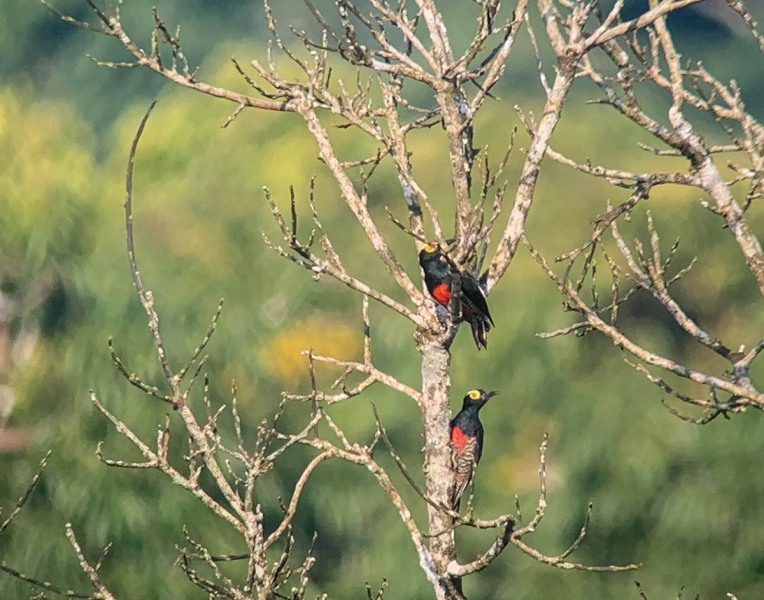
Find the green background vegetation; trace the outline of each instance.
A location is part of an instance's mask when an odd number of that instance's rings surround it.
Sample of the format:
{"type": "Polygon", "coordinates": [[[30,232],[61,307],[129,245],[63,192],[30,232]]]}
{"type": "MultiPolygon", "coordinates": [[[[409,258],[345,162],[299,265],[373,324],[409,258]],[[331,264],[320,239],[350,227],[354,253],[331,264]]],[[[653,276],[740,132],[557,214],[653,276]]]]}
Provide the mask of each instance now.
{"type": "MultiPolygon", "coordinates": [[[[112,40],[67,28],[33,2],[5,0],[0,46],[0,289],[23,308],[9,326],[17,343],[15,367],[0,366],[0,383],[11,385],[17,398],[7,426],[30,433],[22,450],[0,453],[0,506],[10,509],[48,448],[53,450],[50,466],[27,508],[0,541],[0,558],[28,573],[79,590],[87,587],[64,536],[64,523],[71,521],[89,557],[113,541],[103,574],[108,586],[123,598],[201,597],[172,564],[185,527],[219,553],[242,551],[234,537],[158,472],[109,470],[94,455],[99,440],[110,457],[137,458],[88,401],[88,390],[149,440],[168,410],[128,385],[111,365],[106,341],[111,335],[128,368],[157,383],[160,376],[143,312],[131,286],[123,240],[123,177],[130,140],[149,97],[161,98],[138,153],[135,187],[136,241],[142,276],[155,295],[173,367],[183,364],[200,339],[221,296],[227,300],[207,365],[214,399],[224,403],[235,378],[242,416],[250,431],[277,407],[281,390],[305,390],[308,382],[302,350],[356,357],[360,350],[360,299],[333,281],[313,279],[263,246],[261,231],[278,240],[261,188],[267,185],[283,207],[293,183],[306,218],[308,181],[316,173],[318,207],[328,232],[351,269],[396,294],[317,157],[316,147],[295,116],[244,112],[230,128],[220,129],[232,106],[165,84],[149,72],[101,69],[84,56],[124,60],[112,40]]],[[[687,595],[721,599],[728,590],[743,598],[764,597],[764,525],[759,508],[763,494],[764,418],[754,411],[697,428],[674,419],[660,404],[661,393],[628,367],[612,344],[594,335],[543,340],[534,334],[571,324],[555,289],[523,249],[489,301],[496,321],[488,352],[476,354],[468,333],[460,332],[453,349],[453,409],[465,390],[477,386],[502,390],[484,411],[487,443],[477,482],[476,510],[483,517],[512,509],[516,493],[530,516],[537,497],[538,446],[544,431],[551,432],[548,514],[532,543],[551,554],[574,540],[588,501],[595,502],[589,536],[573,558],[589,564],[643,562],[637,574],[566,573],[537,563],[512,549],[464,586],[473,598],[636,598],[632,581],[641,580],[651,599],[672,598],[683,585],[687,595]]],[[[336,463],[319,467],[303,498],[295,535],[304,549],[318,531],[314,587],[340,600],[363,597],[363,583],[390,580],[388,598],[429,597],[428,587],[398,517],[363,469],[336,463]]],[[[648,202],[667,247],[680,236],[679,266],[698,254],[698,264],[675,292],[693,316],[730,346],[755,343],[762,332],[760,299],[737,248],[719,219],[699,207],[699,197],[680,188],[655,193],[648,202]]],[[[182,23],[191,62],[201,62],[203,78],[240,87],[227,58],[262,55],[265,41],[257,3],[185,1],[158,5],[167,23],[182,23]]],[[[584,240],[593,217],[626,197],[621,192],[552,164],[546,164],[527,234],[544,255],[553,256],[584,240]]],[[[635,170],[662,168],[634,145],[647,137],[603,108],[582,103],[596,92],[583,86],[574,93],[554,142],[563,151],[635,170]]],[[[748,93],[750,110],[762,115],[760,57],[749,40],[709,21],[676,21],[683,51],[702,58],[721,78],[736,76],[748,93]]],[[[372,400],[378,407],[392,439],[413,468],[420,462],[421,426],[415,404],[380,387],[332,410],[351,435],[365,441],[373,432],[372,400]]],[[[497,160],[517,120],[512,105],[540,108],[537,80],[526,49],[512,57],[500,101],[487,104],[475,137],[497,160]]],[[[648,296],[637,294],[623,315],[624,325],[636,338],[680,360],[719,369],[714,355],[689,343],[648,296]]],[[[418,386],[417,356],[408,322],[372,305],[373,348],[380,365],[411,385],[418,386]]],[[[413,137],[415,175],[445,215],[452,203],[442,133],[435,127],[413,137]]],[[[419,273],[412,244],[384,216],[385,206],[403,218],[404,202],[389,164],[372,183],[370,199],[387,235],[412,277],[419,273]]],[[[261,499],[272,517],[307,455],[296,451],[262,482],[261,499]]],[[[151,23],[147,4],[136,2],[126,6],[126,22],[145,39],[151,23]]],[[[370,151],[352,132],[336,133],[341,156],[358,158],[370,151]]],[[[467,558],[485,547],[489,532],[459,531],[461,553],[467,558]]],[[[29,586],[0,575],[0,598],[29,597],[29,586]]],[[[625,229],[644,238],[644,206],[625,229]]],[[[84,18],[85,2],[69,0],[58,5],[84,18]]],[[[284,417],[283,427],[299,424],[302,409],[293,406],[284,417]]],[[[757,205],[749,213],[755,232],[764,225],[757,205]]],[[[510,182],[523,157],[517,151],[511,159],[510,182]]],[[[321,371],[324,384],[336,373],[321,371]]],[[[451,20],[465,18],[455,7],[451,20]]]]}

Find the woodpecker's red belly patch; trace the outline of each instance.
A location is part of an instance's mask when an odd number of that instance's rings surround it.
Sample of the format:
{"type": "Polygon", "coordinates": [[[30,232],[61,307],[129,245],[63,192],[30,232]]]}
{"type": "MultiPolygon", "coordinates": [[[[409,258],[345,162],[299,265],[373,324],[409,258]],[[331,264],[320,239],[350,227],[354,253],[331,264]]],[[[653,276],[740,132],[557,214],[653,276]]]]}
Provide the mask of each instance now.
{"type": "Polygon", "coordinates": [[[441,304],[445,306],[449,304],[451,297],[451,293],[450,286],[445,283],[439,283],[433,288],[431,293],[434,298],[441,304]]]}
{"type": "Polygon", "coordinates": [[[451,427],[451,442],[457,452],[459,453],[463,452],[466,445],[470,438],[465,434],[463,430],[457,426],[451,427]]]}

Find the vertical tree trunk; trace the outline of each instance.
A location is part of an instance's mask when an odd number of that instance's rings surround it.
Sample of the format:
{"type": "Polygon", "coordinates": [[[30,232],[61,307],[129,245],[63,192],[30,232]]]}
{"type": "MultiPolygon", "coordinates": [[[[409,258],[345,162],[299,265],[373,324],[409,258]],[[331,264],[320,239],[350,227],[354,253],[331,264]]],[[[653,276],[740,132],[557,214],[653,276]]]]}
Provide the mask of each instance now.
{"type": "MultiPolygon", "coordinates": [[[[453,484],[452,461],[449,431],[450,410],[449,401],[451,355],[448,349],[440,343],[432,341],[420,347],[423,359],[422,364],[422,376],[424,439],[424,470],[427,494],[434,503],[448,506],[453,484]]],[[[428,523],[430,535],[438,534],[431,538],[430,553],[433,563],[432,568],[439,577],[438,581],[433,581],[437,600],[458,600],[461,596],[453,585],[446,577],[448,564],[456,558],[453,530],[453,519],[433,505],[428,505],[428,523]]]]}

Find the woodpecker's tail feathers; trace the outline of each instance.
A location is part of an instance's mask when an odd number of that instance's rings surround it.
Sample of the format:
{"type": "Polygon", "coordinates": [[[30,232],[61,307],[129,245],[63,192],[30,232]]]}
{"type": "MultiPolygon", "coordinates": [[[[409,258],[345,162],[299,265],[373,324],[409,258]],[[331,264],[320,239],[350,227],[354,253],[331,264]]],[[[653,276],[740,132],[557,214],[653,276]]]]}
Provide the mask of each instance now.
{"type": "Polygon", "coordinates": [[[486,318],[481,315],[472,315],[468,318],[474,341],[479,351],[482,348],[487,349],[487,332],[491,330],[491,325],[487,318],[486,318]]]}

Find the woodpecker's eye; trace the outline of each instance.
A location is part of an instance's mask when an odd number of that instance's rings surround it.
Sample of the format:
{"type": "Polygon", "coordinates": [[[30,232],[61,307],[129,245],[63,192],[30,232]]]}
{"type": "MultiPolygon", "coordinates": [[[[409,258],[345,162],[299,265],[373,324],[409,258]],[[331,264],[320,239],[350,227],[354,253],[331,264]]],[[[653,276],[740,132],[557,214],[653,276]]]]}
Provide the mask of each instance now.
{"type": "Polygon", "coordinates": [[[473,400],[477,400],[479,399],[481,394],[478,390],[472,390],[468,392],[468,396],[473,400]]]}
{"type": "Polygon", "coordinates": [[[425,252],[432,253],[436,251],[436,247],[434,245],[427,243],[425,243],[423,248],[425,252]]]}

